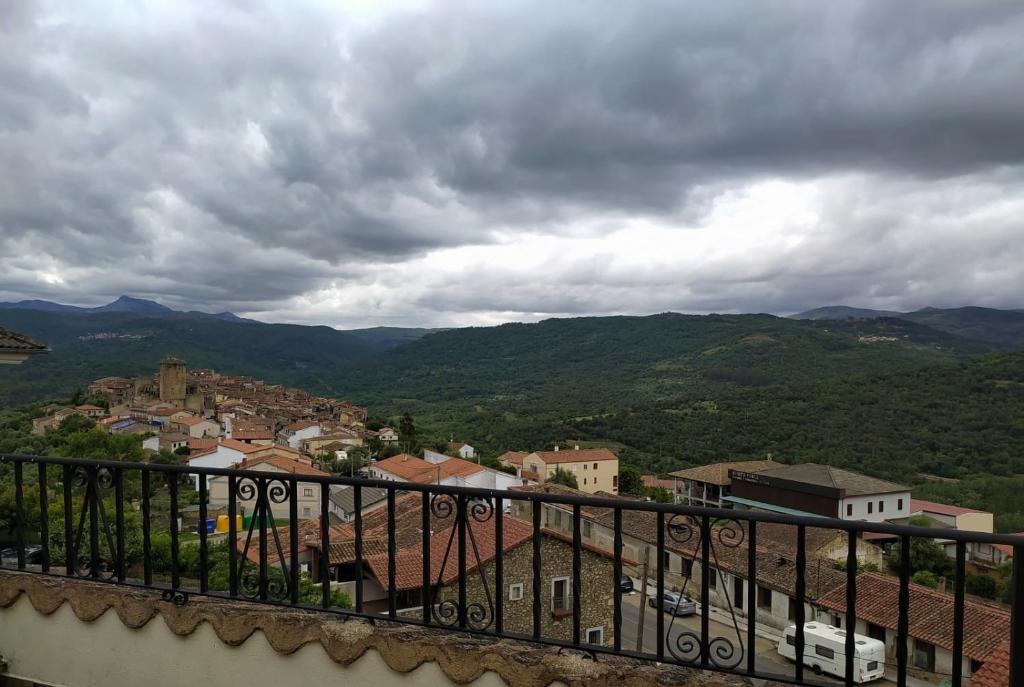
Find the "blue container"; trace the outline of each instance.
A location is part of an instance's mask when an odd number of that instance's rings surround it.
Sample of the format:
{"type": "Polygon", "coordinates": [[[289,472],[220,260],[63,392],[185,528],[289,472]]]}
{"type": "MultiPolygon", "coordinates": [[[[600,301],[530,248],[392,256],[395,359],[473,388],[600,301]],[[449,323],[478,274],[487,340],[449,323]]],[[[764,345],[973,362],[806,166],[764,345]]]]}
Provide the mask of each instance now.
{"type": "MultiPolygon", "coordinates": [[[[216,527],[216,518],[207,518],[205,522],[206,526],[206,533],[211,534],[215,533],[216,527]]],[[[197,527],[197,532],[202,526],[201,522],[197,527]]]]}

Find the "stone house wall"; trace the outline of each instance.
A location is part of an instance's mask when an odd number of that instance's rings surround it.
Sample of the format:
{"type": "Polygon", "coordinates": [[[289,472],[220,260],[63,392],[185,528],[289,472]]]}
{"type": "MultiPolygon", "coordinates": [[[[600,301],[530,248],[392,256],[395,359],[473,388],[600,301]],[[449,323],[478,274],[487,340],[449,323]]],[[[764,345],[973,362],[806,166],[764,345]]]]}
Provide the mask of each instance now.
{"type": "MultiPolygon", "coordinates": [[[[506,631],[527,634],[532,633],[533,586],[532,553],[532,542],[528,541],[504,555],[504,587],[501,591],[494,588],[494,562],[486,564],[482,570],[492,597],[498,592],[503,596],[504,627],[506,631]],[[514,585],[518,596],[518,585],[522,585],[522,596],[516,600],[510,599],[514,585]]],[[[614,593],[612,560],[584,549],[581,553],[581,642],[587,642],[587,630],[600,628],[601,632],[601,644],[610,645],[613,640],[613,615],[614,593]]],[[[556,619],[552,613],[552,583],[559,578],[568,578],[567,589],[570,611],[572,595],[572,546],[550,536],[543,536],[541,547],[542,586],[541,593],[541,632],[544,637],[572,641],[573,620],[570,614],[556,619]]],[[[467,601],[488,607],[480,570],[475,570],[467,575],[467,601]]],[[[437,603],[445,600],[458,601],[458,583],[453,583],[439,590],[437,603]]],[[[472,561],[472,547],[467,541],[467,558],[472,561]]],[[[493,622],[493,616],[489,614],[487,618],[493,622]]]]}

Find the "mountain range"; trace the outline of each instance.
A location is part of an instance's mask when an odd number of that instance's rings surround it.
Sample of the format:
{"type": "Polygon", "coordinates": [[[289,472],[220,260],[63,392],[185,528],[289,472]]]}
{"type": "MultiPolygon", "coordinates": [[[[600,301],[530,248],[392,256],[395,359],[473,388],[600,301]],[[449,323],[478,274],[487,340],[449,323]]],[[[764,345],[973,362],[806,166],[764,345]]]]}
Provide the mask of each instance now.
{"type": "MultiPolygon", "coordinates": [[[[292,385],[366,405],[381,419],[408,412],[430,433],[467,439],[488,455],[573,441],[615,447],[624,462],[650,471],[665,471],[716,460],[774,454],[784,460],[814,460],[915,484],[923,473],[972,484],[943,498],[979,508],[1000,488],[1000,511],[1014,517],[1016,492],[998,486],[1024,469],[1024,312],[983,308],[925,309],[907,313],[873,312],[836,306],[786,318],[769,315],[658,315],[551,319],[535,323],[439,330],[384,327],[345,331],[322,326],[276,324],[174,311],[154,303],[123,298],[103,310],[0,305],[0,325],[46,342],[52,350],[21,365],[0,367],[0,405],[65,397],[99,376],[152,374],[165,354],[181,355],[192,368],[206,367],[292,385]]],[[[1024,511],[1008,522],[1024,529],[1024,511]]]]}
{"type": "Polygon", "coordinates": [[[43,300],[24,300],[16,302],[0,302],[0,309],[9,309],[28,310],[61,313],[92,314],[115,312],[124,313],[168,314],[176,313],[199,317],[206,317],[231,321],[241,321],[245,319],[227,311],[219,313],[206,313],[198,311],[178,311],[151,300],[135,298],[122,294],[119,298],[103,306],[91,307],[84,307],[69,305],[43,300]]]}

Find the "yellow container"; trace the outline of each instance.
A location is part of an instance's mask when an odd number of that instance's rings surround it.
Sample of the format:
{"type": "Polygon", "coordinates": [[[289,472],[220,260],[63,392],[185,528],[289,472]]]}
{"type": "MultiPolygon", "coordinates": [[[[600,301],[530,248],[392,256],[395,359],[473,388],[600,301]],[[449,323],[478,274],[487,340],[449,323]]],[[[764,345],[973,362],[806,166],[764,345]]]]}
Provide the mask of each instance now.
{"type": "MultiPolygon", "coordinates": [[[[216,532],[221,533],[228,532],[229,526],[229,520],[227,515],[220,515],[217,517],[216,532]]],[[[243,525],[243,521],[242,516],[238,515],[236,518],[236,531],[238,532],[242,531],[243,525]]]]}

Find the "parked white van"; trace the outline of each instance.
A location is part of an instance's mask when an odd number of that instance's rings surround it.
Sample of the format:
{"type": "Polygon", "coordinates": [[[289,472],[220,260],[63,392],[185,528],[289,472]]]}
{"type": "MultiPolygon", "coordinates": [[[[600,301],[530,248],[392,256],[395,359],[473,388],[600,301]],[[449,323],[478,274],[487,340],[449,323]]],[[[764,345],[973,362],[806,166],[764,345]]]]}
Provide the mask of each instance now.
{"type": "MultiPolygon", "coordinates": [[[[817,673],[825,673],[841,678],[845,678],[845,664],[846,632],[833,626],[815,622],[804,624],[804,650],[803,663],[817,673]]],[[[885,646],[883,642],[863,635],[855,635],[855,653],[853,681],[857,683],[865,683],[884,677],[885,646]]],[[[778,653],[792,661],[796,659],[795,641],[796,625],[790,625],[786,629],[778,647],[778,653]]]]}

